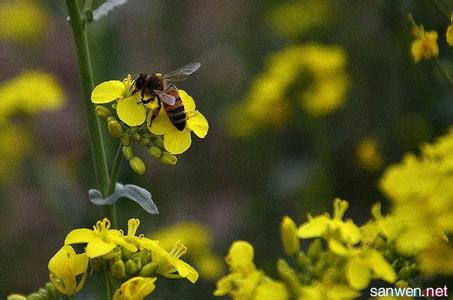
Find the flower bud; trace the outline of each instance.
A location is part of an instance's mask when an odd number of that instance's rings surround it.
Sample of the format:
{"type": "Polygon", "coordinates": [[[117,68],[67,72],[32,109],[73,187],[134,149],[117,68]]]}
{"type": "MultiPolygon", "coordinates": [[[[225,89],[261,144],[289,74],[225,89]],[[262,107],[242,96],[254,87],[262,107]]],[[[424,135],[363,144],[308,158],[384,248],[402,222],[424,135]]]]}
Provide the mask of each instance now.
{"type": "Polygon", "coordinates": [[[143,137],[140,141],[140,145],[141,144],[145,146],[147,146],[151,143],[150,142],[149,138],[144,137],[144,139],[143,137]]]}
{"type": "Polygon", "coordinates": [[[98,117],[99,117],[104,120],[110,116],[111,116],[111,111],[106,107],[101,105],[97,105],[99,106],[96,106],[95,111],[98,117]]]}
{"type": "Polygon", "coordinates": [[[52,299],[56,299],[61,296],[57,289],[56,288],[51,282],[47,282],[45,286],[45,288],[49,293],[49,298],[52,299]]]}
{"type": "Polygon", "coordinates": [[[293,220],[289,217],[288,216],[284,216],[280,226],[281,238],[284,250],[286,254],[291,256],[297,254],[300,250],[300,243],[299,239],[297,235],[297,229],[296,225],[293,220]]]}
{"type": "Polygon", "coordinates": [[[121,138],[122,142],[123,145],[125,146],[129,146],[130,144],[130,138],[129,134],[125,133],[123,133],[121,138]]]}
{"type": "Polygon", "coordinates": [[[125,158],[129,161],[133,156],[133,151],[132,147],[128,146],[123,146],[122,148],[122,152],[125,158]]]}
{"type": "Polygon", "coordinates": [[[121,124],[116,120],[112,120],[108,122],[108,130],[109,134],[113,136],[118,138],[122,136],[122,131],[121,124]]]}
{"type": "Polygon", "coordinates": [[[154,145],[160,147],[160,148],[164,148],[163,141],[161,138],[158,138],[153,141],[154,145]]]}
{"type": "Polygon", "coordinates": [[[159,147],[155,146],[151,146],[150,148],[149,146],[148,153],[149,155],[157,159],[159,159],[162,155],[162,151],[159,147]]]}
{"type": "Polygon", "coordinates": [[[44,288],[40,288],[37,293],[38,294],[43,298],[41,299],[49,299],[49,295],[50,296],[48,291],[45,289],[44,288]]]}
{"type": "Polygon", "coordinates": [[[310,264],[310,260],[309,259],[305,253],[301,251],[297,255],[296,261],[298,266],[301,268],[299,269],[307,269],[310,264]]]}
{"type": "Polygon", "coordinates": [[[137,142],[139,142],[141,139],[141,135],[137,133],[135,133],[132,135],[132,139],[137,142]]]}
{"type": "Polygon", "coordinates": [[[143,265],[143,263],[141,257],[137,256],[138,257],[135,257],[132,259],[135,263],[137,267],[138,270],[141,270],[143,265]]]}
{"type": "Polygon", "coordinates": [[[133,255],[133,252],[123,247],[121,247],[122,253],[122,259],[126,261],[133,255]]]}
{"type": "Polygon", "coordinates": [[[8,296],[7,299],[8,300],[27,300],[27,297],[19,294],[12,294],[8,296]]]}
{"type": "Polygon", "coordinates": [[[127,277],[126,272],[126,268],[124,262],[120,259],[114,262],[111,267],[111,273],[113,277],[113,278],[120,279],[124,279],[127,277]]]}
{"type": "Polygon", "coordinates": [[[106,118],[106,122],[108,123],[112,121],[117,121],[117,120],[114,116],[110,116],[106,118]]]}
{"type": "Polygon", "coordinates": [[[164,151],[161,156],[159,160],[160,160],[160,162],[166,165],[176,165],[177,161],[177,157],[174,155],[168,152],[164,151]]]}
{"type": "Polygon", "coordinates": [[[310,259],[316,259],[322,251],[322,243],[320,239],[315,239],[308,248],[307,253],[307,254],[310,259]]]}
{"type": "Polygon", "coordinates": [[[143,267],[141,270],[139,275],[145,277],[151,277],[157,269],[158,265],[156,262],[151,262],[147,264],[143,266],[143,267]]]}
{"type": "Polygon", "coordinates": [[[133,275],[138,272],[139,269],[138,268],[135,262],[131,259],[129,259],[125,264],[125,270],[128,275],[133,275]]]}
{"type": "Polygon", "coordinates": [[[130,166],[137,174],[142,175],[144,174],[146,169],[145,166],[144,162],[138,157],[137,156],[133,156],[129,161],[130,166]]]}
{"type": "Polygon", "coordinates": [[[291,293],[292,294],[296,297],[299,293],[299,291],[301,287],[299,279],[296,273],[288,264],[285,260],[281,259],[279,259],[277,263],[277,270],[281,278],[286,284],[291,293]]]}

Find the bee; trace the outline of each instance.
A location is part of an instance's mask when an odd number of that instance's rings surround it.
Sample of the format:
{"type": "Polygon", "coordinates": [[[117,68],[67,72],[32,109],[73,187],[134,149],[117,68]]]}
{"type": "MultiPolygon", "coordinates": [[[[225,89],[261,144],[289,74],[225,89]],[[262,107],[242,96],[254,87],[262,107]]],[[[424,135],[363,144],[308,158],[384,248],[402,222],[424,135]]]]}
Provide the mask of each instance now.
{"type": "Polygon", "coordinates": [[[158,106],[153,111],[151,118],[151,122],[156,118],[163,104],[163,106],[165,111],[174,127],[181,131],[185,128],[187,115],[185,111],[184,106],[180,97],[178,90],[173,82],[181,81],[185,80],[201,66],[200,62],[195,62],[186,65],[176,70],[163,75],[159,73],[150,74],[139,74],[134,80],[134,85],[135,89],[132,93],[141,92],[141,99],[138,103],[148,104],[156,98],[158,102],[158,106]]]}

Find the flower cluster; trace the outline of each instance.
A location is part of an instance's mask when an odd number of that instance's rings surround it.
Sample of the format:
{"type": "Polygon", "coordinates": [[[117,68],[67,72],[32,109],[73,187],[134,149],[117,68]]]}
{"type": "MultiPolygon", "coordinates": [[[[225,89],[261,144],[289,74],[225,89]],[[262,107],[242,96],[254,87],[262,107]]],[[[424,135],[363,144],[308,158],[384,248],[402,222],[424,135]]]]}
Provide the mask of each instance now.
{"type": "Polygon", "coordinates": [[[173,249],[169,252],[159,245],[159,241],[149,239],[141,235],[136,235],[140,221],[136,219],[129,219],[127,234],[120,230],[111,229],[109,219],[104,219],[97,222],[93,229],[82,228],[73,230],[67,235],[64,246],[49,260],[50,281],[60,294],[72,295],[80,291],[84,285],[90,269],[96,272],[104,272],[110,281],[110,285],[115,289],[113,299],[119,300],[134,299],[142,299],[154,290],[158,275],[174,279],[185,278],[194,284],[198,278],[198,272],[188,264],[179,258],[186,253],[187,248],[179,242],[175,243],[173,249]],[[83,253],[77,254],[72,246],[74,244],[86,244],[83,253]]]}
{"type": "Polygon", "coordinates": [[[52,111],[61,108],[64,102],[63,92],[60,86],[50,74],[37,71],[26,71],[15,78],[4,82],[0,84],[0,93],[2,97],[0,105],[0,181],[10,179],[15,172],[22,158],[30,148],[31,138],[27,129],[26,121],[38,113],[45,111],[52,111]]]}
{"type": "Polygon", "coordinates": [[[253,248],[249,243],[242,241],[234,242],[229,251],[226,261],[230,268],[230,273],[217,282],[217,290],[213,293],[218,296],[228,294],[235,299],[355,299],[368,287],[372,280],[378,279],[401,286],[408,286],[407,280],[416,276],[417,269],[414,264],[414,260],[403,256],[397,256],[393,245],[381,232],[383,218],[380,213],[380,205],[375,205],[372,212],[374,219],[362,226],[358,226],[351,220],[344,220],[344,215],[349,205],[345,200],[335,199],[333,205],[334,211],[332,216],[327,213],[317,216],[308,215],[308,220],[299,226],[288,216],[284,217],[281,224],[281,238],[285,253],[292,258],[288,261],[282,258],[278,260],[276,267],[281,281],[271,279],[253,265],[253,248]],[[301,250],[301,241],[309,244],[306,251],[301,250]]]}
{"type": "Polygon", "coordinates": [[[190,250],[185,257],[196,267],[200,274],[200,277],[206,280],[214,280],[221,276],[224,271],[223,264],[221,258],[213,252],[213,236],[209,229],[205,226],[196,222],[187,221],[163,228],[148,235],[154,239],[159,240],[159,244],[168,251],[173,247],[175,239],[180,241],[190,250]]]}
{"type": "Polygon", "coordinates": [[[186,115],[186,125],[182,130],[178,130],[172,123],[163,105],[159,106],[158,98],[152,99],[146,104],[142,102],[141,93],[136,91],[134,79],[129,74],[123,81],[113,80],[104,82],[95,87],[92,93],[91,99],[93,103],[97,104],[96,111],[99,117],[106,121],[109,133],[116,138],[120,138],[123,145],[123,155],[129,162],[132,169],[139,174],[145,173],[145,166],[141,158],[135,155],[134,148],[137,144],[147,148],[149,155],[168,165],[175,165],[177,160],[176,155],[184,152],[191,146],[191,132],[201,138],[205,137],[208,131],[208,122],[196,108],[193,98],[182,90],[178,90],[186,115]]]}
{"type": "Polygon", "coordinates": [[[386,218],[386,223],[391,225],[384,232],[388,238],[395,241],[396,249],[401,253],[409,255],[416,255],[420,262],[422,270],[427,273],[434,273],[453,274],[453,265],[446,263],[448,257],[453,257],[453,248],[448,241],[448,236],[453,233],[452,220],[453,216],[453,129],[452,127],[447,134],[441,137],[434,144],[427,144],[422,147],[420,158],[413,154],[407,154],[401,163],[389,167],[384,174],[380,182],[381,189],[389,198],[393,205],[392,211],[386,218]]]}
{"type": "Polygon", "coordinates": [[[251,133],[258,128],[267,126],[278,127],[285,123],[293,107],[290,99],[298,99],[300,105],[305,111],[314,116],[320,116],[328,114],[338,109],[343,104],[349,83],[348,75],[345,70],[347,58],[343,49],[336,46],[324,46],[317,44],[305,44],[297,46],[291,46],[269,57],[266,70],[253,81],[245,101],[232,109],[232,113],[229,119],[230,130],[234,135],[243,136],[251,133]],[[295,89],[295,95],[288,94],[295,89]]]}

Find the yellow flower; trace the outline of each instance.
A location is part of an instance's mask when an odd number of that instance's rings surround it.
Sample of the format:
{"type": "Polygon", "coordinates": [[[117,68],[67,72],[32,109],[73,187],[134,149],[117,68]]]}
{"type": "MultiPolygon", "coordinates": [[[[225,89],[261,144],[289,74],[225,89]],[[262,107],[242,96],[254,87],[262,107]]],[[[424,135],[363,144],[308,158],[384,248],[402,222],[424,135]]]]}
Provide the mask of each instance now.
{"type": "Polygon", "coordinates": [[[451,19],[450,24],[447,29],[446,33],[446,37],[447,43],[451,46],[453,46],[453,12],[451,15],[451,19]]]}
{"type": "Polygon", "coordinates": [[[422,25],[414,31],[416,38],[412,43],[411,48],[411,52],[414,62],[417,63],[423,59],[427,59],[434,58],[438,56],[439,50],[437,42],[438,35],[436,31],[425,32],[422,25]]]}
{"type": "Polygon", "coordinates": [[[174,245],[174,242],[179,240],[183,244],[189,249],[185,257],[196,267],[199,272],[201,277],[208,280],[216,279],[223,273],[223,266],[222,259],[212,251],[213,245],[213,236],[206,226],[196,222],[189,222],[183,222],[167,227],[161,229],[151,235],[154,239],[159,241],[159,245],[168,251],[170,251],[174,245]]]}
{"type": "Polygon", "coordinates": [[[308,221],[300,226],[298,230],[298,236],[303,239],[321,237],[329,241],[333,239],[344,242],[350,245],[357,244],[361,238],[361,233],[358,227],[354,224],[352,220],[342,221],[343,217],[349,205],[346,201],[337,198],[334,201],[334,214],[332,219],[328,213],[315,217],[308,216],[308,221]]]}
{"type": "Polygon", "coordinates": [[[93,258],[101,256],[106,254],[113,250],[117,246],[122,246],[128,250],[133,252],[137,252],[137,247],[133,244],[126,241],[120,231],[112,229],[110,229],[110,221],[105,218],[101,221],[98,221],[92,230],[84,228],[72,230],[67,236],[65,240],[65,244],[87,243],[85,251],[88,257],[93,258]]]}
{"type": "Polygon", "coordinates": [[[424,274],[431,275],[442,274],[440,275],[451,276],[453,273],[453,248],[449,242],[445,241],[440,241],[429,248],[420,253],[418,257],[418,261],[420,262],[420,268],[424,274]]]}
{"type": "Polygon", "coordinates": [[[152,114],[148,114],[148,125],[150,132],[156,135],[164,135],[164,146],[166,150],[174,154],[180,154],[186,151],[191,146],[191,130],[200,138],[204,138],[207,134],[209,127],[207,120],[200,112],[196,110],[195,102],[192,97],[183,90],[179,90],[179,94],[181,98],[187,116],[186,125],[183,130],[178,130],[171,122],[163,107],[163,105],[155,120],[151,124],[151,118],[152,114]]]}
{"type": "Polygon", "coordinates": [[[24,112],[22,113],[32,114],[48,110],[56,110],[62,107],[63,103],[63,93],[60,86],[52,75],[44,72],[34,71],[25,71],[17,77],[0,85],[0,93],[2,96],[2,101],[0,101],[0,116],[8,117],[15,113],[24,112]]]}
{"type": "Polygon", "coordinates": [[[378,147],[378,143],[376,139],[372,137],[363,138],[359,143],[356,148],[356,158],[359,164],[359,166],[369,171],[376,171],[380,169],[383,164],[383,160],[380,154],[378,147]]]}
{"type": "Polygon", "coordinates": [[[91,101],[96,104],[103,104],[115,101],[118,103],[116,108],[118,116],[123,122],[130,126],[138,126],[145,123],[147,111],[144,104],[140,103],[141,96],[139,92],[132,95],[133,89],[133,80],[130,74],[122,82],[118,80],[112,80],[104,82],[96,86],[92,92],[91,101]]]}
{"type": "Polygon", "coordinates": [[[152,278],[136,276],[123,283],[117,290],[113,296],[113,300],[141,300],[151,293],[155,288],[155,282],[158,278],[152,278]]]}
{"type": "Polygon", "coordinates": [[[168,252],[163,248],[158,245],[158,242],[145,238],[141,238],[141,245],[140,247],[151,251],[152,261],[158,264],[156,271],[156,273],[168,278],[187,278],[190,282],[195,283],[198,279],[199,276],[197,271],[191,266],[179,258],[187,252],[187,248],[179,242],[175,244],[172,250],[168,252]]]}
{"type": "Polygon", "coordinates": [[[15,1],[3,1],[0,5],[0,39],[12,40],[21,42],[30,41],[39,41],[45,31],[48,21],[48,14],[42,5],[37,1],[17,0],[15,1]]]}
{"type": "Polygon", "coordinates": [[[318,282],[301,288],[301,295],[298,299],[323,300],[343,300],[356,299],[360,296],[359,292],[352,289],[346,285],[340,284],[336,284],[328,282],[318,282]]]}
{"type": "Polygon", "coordinates": [[[88,256],[85,254],[76,254],[74,250],[71,246],[63,246],[50,260],[48,264],[48,268],[50,272],[50,279],[52,283],[58,290],[60,292],[66,295],[72,295],[77,292],[83,287],[87,273],[86,273],[88,265],[88,256]],[[77,284],[76,276],[81,275],[82,275],[78,283],[77,284]]]}

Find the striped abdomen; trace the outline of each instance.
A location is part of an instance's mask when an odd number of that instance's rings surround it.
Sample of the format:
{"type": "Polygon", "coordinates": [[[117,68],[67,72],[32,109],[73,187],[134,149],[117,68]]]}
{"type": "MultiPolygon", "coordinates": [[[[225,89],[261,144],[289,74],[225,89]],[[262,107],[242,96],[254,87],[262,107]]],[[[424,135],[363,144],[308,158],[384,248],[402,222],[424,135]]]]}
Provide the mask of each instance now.
{"type": "Polygon", "coordinates": [[[167,92],[170,95],[174,96],[176,100],[174,105],[168,105],[164,103],[163,104],[165,110],[172,124],[180,131],[181,131],[185,128],[186,124],[186,113],[181,99],[177,90],[172,90],[167,92]]]}

